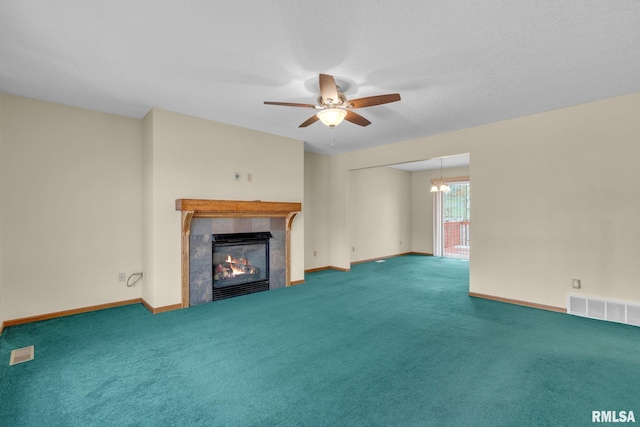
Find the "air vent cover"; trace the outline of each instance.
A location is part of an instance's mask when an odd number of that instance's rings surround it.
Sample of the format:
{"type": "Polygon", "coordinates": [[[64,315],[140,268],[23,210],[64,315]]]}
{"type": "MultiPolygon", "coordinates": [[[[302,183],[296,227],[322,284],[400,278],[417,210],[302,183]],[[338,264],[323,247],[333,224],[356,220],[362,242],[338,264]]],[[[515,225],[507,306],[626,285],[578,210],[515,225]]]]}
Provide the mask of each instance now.
{"type": "Polygon", "coordinates": [[[569,296],[569,308],[568,313],[586,317],[587,313],[587,299],[583,297],[573,296],[569,296]]]}
{"type": "Polygon", "coordinates": [[[616,302],[606,301],[606,307],[607,319],[616,322],[625,323],[626,319],[626,308],[625,304],[616,302]]]}
{"type": "Polygon", "coordinates": [[[606,316],[606,308],[605,301],[597,299],[587,299],[587,316],[593,318],[605,320],[606,316]]]}
{"type": "Polygon", "coordinates": [[[591,297],[587,297],[569,294],[567,300],[567,313],[574,315],[596,319],[609,321],[628,324],[636,326],[640,326],[640,305],[634,303],[591,297]]]}
{"type": "Polygon", "coordinates": [[[34,346],[32,346],[16,349],[11,352],[10,359],[10,366],[13,365],[33,360],[34,356],[34,346]]]}
{"type": "Polygon", "coordinates": [[[626,311],[627,319],[627,323],[632,325],[639,326],[640,326],[640,306],[628,305],[627,306],[627,313],[626,311]]]}

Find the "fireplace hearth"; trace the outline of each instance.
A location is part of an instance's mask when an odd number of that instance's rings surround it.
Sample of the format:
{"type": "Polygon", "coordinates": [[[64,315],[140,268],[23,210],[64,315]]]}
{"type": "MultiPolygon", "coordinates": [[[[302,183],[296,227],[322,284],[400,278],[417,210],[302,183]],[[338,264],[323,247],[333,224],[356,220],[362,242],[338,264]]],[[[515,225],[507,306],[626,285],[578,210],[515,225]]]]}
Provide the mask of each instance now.
{"type": "Polygon", "coordinates": [[[212,234],[212,269],[213,285],[212,297],[213,301],[269,290],[269,240],[274,236],[269,232],[251,232],[247,233],[212,234]]]}

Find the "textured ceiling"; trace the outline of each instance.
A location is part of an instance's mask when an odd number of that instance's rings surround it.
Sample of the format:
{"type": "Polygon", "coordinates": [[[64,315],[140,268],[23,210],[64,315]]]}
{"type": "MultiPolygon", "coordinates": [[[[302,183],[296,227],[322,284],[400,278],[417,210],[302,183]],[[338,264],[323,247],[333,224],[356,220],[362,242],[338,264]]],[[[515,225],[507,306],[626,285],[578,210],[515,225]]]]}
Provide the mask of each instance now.
{"type": "Polygon", "coordinates": [[[258,1],[56,0],[1,0],[0,5],[0,88],[2,92],[137,118],[143,117],[152,106],[305,141],[305,150],[326,154],[353,151],[640,91],[640,1],[547,0],[522,2],[484,0],[480,2],[409,0],[398,2],[362,0],[352,1],[258,1]],[[309,109],[263,105],[263,101],[316,103],[318,73],[333,74],[348,98],[399,92],[403,99],[399,102],[357,110],[373,123],[365,128],[346,122],[331,130],[319,122],[303,130],[297,126],[314,113],[309,109]]]}

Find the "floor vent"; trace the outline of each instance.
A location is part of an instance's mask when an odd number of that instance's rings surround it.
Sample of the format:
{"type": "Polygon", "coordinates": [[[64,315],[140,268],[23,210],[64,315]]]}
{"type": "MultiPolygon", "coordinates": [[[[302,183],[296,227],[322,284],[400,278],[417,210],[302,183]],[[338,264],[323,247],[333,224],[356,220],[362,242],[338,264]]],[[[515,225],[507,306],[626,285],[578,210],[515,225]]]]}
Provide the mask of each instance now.
{"type": "Polygon", "coordinates": [[[626,302],[599,298],[579,296],[569,294],[567,302],[567,313],[579,316],[608,321],[628,324],[636,326],[640,326],[640,305],[626,302]]]}
{"type": "Polygon", "coordinates": [[[11,352],[10,359],[10,366],[13,365],[33,360],[34,358],[34,346],[32,346],[16,349],[11,352]]]}

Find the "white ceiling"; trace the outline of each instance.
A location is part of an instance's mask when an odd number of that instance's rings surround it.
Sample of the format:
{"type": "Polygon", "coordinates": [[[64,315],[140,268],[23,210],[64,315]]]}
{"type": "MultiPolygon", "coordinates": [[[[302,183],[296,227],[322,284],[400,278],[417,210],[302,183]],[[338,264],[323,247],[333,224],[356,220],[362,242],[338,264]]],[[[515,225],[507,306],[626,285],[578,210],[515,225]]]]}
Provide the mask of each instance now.
{"type": "Polygon", "coordinates": [[[400,2],[363,0],[277,1],[220,0],[216,1],[100,0],[1,0],[0,5],[0,90],[7,93],[138,118],[155,107],[306,141],[305,150],[326,154],[346,152],[435,134],[640,91],[640,2],[635,0],[605,1],[585,0],[495,1],[465,1],[407,0],[400,2]],[[346,122],[331,130],[319,122],[302,129],[297,126],[314,113],[309,109],[263,105],[263,101],[316,103],[318,73],[333,74],[349,99],[396,92],[403,97],[400,102],[356,110],[373,123],[365,128],[346,122]]]}

